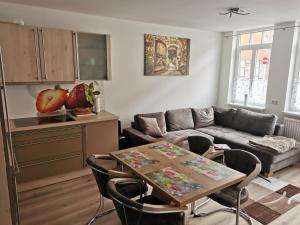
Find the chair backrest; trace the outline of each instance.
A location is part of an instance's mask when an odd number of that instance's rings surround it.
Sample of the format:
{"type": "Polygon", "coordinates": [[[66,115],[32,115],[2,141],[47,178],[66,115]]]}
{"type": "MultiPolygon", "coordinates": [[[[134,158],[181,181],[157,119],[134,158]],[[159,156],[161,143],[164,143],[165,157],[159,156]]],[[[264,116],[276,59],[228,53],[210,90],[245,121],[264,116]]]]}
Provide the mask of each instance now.
{"type": "Polygon", "coordinates": [[[232,149],[230,150],[224,151],[224,161],[225,165],[233,169],[243,173],[247,175],[247,176],[238,186],[242,188],[247,186],[250,182],[252,180],[258,176],[261,171],[261,161],[253,154],[247,151],[238,149],[232,149]]]}
{"type": "Polygon", "coordinates": [[[224,151],[224,161],[225,165],[233,169],[243,173],[247,175],[251,174],[255,169],[257,164],[261,164],[260,160],[253,154],[247,151],[238,149],[230,149],[232,150],[224,151]]]}
{"type": "Polygon", "coordinates": [[[110,197],[113,202],[122,225],[171,225],[169,224],[176,225],[184,225],[184,212],[168,213],[161,213],[158,211],[154,212],[150,212],[144,209],[143,204],[128,198],[124,196],[118,192],[116,186],[120,183],[114,183],[114,180],[110,180],[107,185],[107,190],[110,197]]]}
{"type": "Polygon", "coordinates": [[[107,185],[107,190],[110,197],[113,202],[119,217],[121,221],[122,225],[133,225],[137,224],[142,212],[142,204],[141,204],[126,197],[121,194],[117,191],[116,185],[112,182],[108,182],[107,185]]]}
{"type": "MultiPolygon", "coordinates": [[[[104,197],[109,198],[110,198],[107,192],[106,187],[107,184],[110,178],[108,172],[108,170],[96,163],[96,158],[94,155],[90,155],[86,160],[87,164],[91,169],[95,178],[98,188],[100,192],[104,197]]],[[[108,156],[104,155],[103,157],[97,157],[97,159],[106,160],[113,160],[108,156]]]]}
{"type": "Polygon", "coordinates": [[[199,155],[203,155],[213,144],[213,143],[209,138],[202,136],[189,136],[188,139],[189,147],[190,151],[191,151],[199,155]]]}

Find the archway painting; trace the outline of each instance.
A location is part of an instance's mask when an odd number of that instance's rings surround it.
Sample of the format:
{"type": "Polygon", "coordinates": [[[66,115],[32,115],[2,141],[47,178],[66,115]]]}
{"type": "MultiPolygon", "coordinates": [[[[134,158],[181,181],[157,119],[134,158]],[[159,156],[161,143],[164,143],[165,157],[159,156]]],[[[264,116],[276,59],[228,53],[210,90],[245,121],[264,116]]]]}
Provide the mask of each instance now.
{"type": "Polygon", "coordinates": [[[159,75],[163,76],[182,75],[189,75],[190,39],[163,36],[148,34],[144,34],[144,75],[159,75]]]}

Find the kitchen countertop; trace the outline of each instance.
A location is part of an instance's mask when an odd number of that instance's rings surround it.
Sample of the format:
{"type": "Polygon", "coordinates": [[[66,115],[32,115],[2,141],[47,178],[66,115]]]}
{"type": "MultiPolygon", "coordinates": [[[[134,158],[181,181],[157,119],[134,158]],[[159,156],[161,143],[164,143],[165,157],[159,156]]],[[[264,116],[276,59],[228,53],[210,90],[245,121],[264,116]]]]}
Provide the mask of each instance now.
{"type": "Polygon", "coordinates": [[[12,133],[22,131],[28,131],[32,130],[49,128],[67,126],[85,124],[99,122],[104,121],[117,120],[120,118],[119,117],[109,112],[104,111],[97,114],[98,115],[86,116],[76,117],[71,114],[67,114],[75,120],[73,121],[61,122],[44,124],[29,126],[20,127],[16,127],[12,119],[9,120],[12,133]]]}

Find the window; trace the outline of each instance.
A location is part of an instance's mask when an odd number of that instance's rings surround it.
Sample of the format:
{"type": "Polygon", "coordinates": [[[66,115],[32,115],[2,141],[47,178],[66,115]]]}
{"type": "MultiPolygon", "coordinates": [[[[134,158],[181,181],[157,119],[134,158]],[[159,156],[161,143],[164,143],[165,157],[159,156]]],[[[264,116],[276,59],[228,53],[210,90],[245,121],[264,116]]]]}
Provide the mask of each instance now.
{"type": "Polygon", "coordinates": [[[294,76],[292,82],[290,86],[291,87],[290,92],[290,99],[287,109],[291,112],[295,112],[300,113],[300,37],[299,35],[298,41],[298,45],[296,61],[295,65],[294,76]]]}
{"type": "Polygon", "coordinates": [[[246,33],[242,33],[238,35],[237,46],[237,51],[235,65],[235,71],[233,80],[232,89],[231,103],[245,105],[245,106],[264,107],[266,100],[267,83],[268,79],[272,44],[273,40],[273,31],[267,30],[269,31],[261,31],[246,33]]]}

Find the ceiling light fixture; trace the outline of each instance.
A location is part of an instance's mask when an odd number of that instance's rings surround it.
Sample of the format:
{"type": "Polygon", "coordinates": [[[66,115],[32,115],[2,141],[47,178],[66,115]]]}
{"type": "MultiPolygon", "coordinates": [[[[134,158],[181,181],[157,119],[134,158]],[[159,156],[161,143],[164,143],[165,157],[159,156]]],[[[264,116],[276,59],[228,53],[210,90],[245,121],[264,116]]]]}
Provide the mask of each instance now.
{"type": "Polygon", "coordinates": [[[243,10],[239,8],[228,8],[226,12],[220,13],[218,14],[221,15],[229,15],[229,18],[231,18],[233,14],[242,15],[248,15],[251,13],[244,11],[246,10],[243,10]]]}

